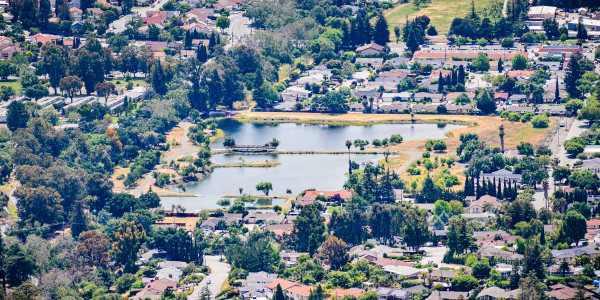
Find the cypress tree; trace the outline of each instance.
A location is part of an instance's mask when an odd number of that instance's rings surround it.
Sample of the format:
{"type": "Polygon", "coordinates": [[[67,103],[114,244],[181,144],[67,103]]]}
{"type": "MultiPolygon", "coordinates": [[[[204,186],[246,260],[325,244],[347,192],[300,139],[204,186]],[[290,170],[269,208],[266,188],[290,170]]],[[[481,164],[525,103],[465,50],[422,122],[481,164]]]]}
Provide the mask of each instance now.
{"type": "Polygon", "coordinates": [[[380,12],[374,28],[373,38],[375,43],[378,44],[382,46],[386,46],[389,41],[390,32],[389,31],[387,22],[382,12],[380,12]]]}
{"type": "Polygon", "coordinates": [[[503,199],[502,196],[502,186],[500,180],[498,181],[496,197],[500,200],[503,199]]]}
{"type": "MultiPolygon", "coordinates": [[[[488,184],[487,180],[483,179],[485,180],[482,180],[482,183],[481,196],[488,194],[488,189],[487,184],[488,184]]],[[[478,199],[480,197],[479,195],[478,199]]]]}
{"type": "Polygon", "coordinates": [[[442,77],[442,73],[440,70],[439,74],[438,85],[438,93],[443,93],[444,85],[444,81],[442,77]]]}
{"type": "Polygon", "coordinates": [[[582,92],[578,88],[577,82],[582,76],[578,60],[578,57],[572,56],[568,64],[564,80],[567,93],[573,98],[580,98],[582,92]]]}
{"type": "Polygon", "coordinates": [[[545,234],[543,226],[542,226],[541,230],[540,239],[540,243],[541,245],[545,245],[546,243],[545,234]]]}
{"type": "Polygon", "coordinates": [[[466,77],[465,71],[463,65],[460,65],[458,69],[458,83],[463,84],[464,86],[465,82],[465,75],[466,77]]]}
{"type": "Polygon", "coordinates": [[[208,55],[206,46],[202,45],[201,44],[198,48],[197,53],[197,58],[199,61],[204,63],[205,62],[208,60],[208,55]]]}
{"type": "Polygon", "coordinates": [[[560,102],[559,85],[558,79],[558,75],[556,75],[555,93],[555,102],[558,103],[560,102]]]}
{"type": "Polygon", "coordinates": [[[499,73],[503,73],[503,62],[501,58],[500,58],[498,62],[498,71],[499,73]]]}
{"type": "Polygon", "coordinates": [[[285,296],[282,289],[280,284],[278,284],[276,290],[276,292],[273,297],[273,300],[285,300],[285,296]]]}

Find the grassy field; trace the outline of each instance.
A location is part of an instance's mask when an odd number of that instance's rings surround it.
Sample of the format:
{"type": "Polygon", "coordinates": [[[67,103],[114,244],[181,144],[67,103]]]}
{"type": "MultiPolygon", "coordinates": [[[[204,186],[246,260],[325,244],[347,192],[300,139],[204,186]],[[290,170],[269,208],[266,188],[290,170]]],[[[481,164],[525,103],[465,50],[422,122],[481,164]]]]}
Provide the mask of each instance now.
{"type": "MultiPolygon", "coordinates": [[[[453,19],[456,17],[462,17],[466,15],[471,8],[471,0],[431,0],[431,3],[424,4],[418,9],[412,2],[400,4],[394,8],[384,12],[390,29],[391,35],[394,36],[393,31],[395,26],[402,27],[408,17],[410,19],[422,15],[426,15],[431,19],[431,23],[437,30],[438,34],[447,34],[453,19]]],[[[477,12],[492,3],[495,0],[478,0],[474,1],[477,12]]]]}
{"type": "MultiPolygon", "coordinates": [[[[148,83],[143,79],[130,79],[132,80],[128,81],[132,83],[134,88],[140,86],[148,86],[148,83]]],[[[118,88],[126,86],[128,83],[126,80],[122,79],[113,79],[109,80],[106,80],[113,83],[118,88]]]]}
{"type": "Polygon", "coordinates": [[[7,80],[9,81],[4,81],[0,82],[0,87],[5,86],[14,88],[15,94],[19,94],[19,93],[22,89],[22,87],[19,81],[15,80],[7,80]]]}

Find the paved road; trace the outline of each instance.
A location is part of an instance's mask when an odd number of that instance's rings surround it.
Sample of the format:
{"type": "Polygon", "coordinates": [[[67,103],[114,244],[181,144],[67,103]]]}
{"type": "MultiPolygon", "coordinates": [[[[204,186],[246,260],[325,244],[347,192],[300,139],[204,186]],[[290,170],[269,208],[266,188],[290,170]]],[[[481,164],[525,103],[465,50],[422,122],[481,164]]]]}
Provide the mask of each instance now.
{"type": "Polygon", "coordinates": [[[251,34],[253,32],[249,26],[251,22],[248,18],[244,17],[241,12],[232,13],[229,17],[230,21],[230,26],[225,31],[228,39],[228,43],[225,48],[227,49],[237,44],[246,36],[251,34]]]}
{"type": "Polygon", "coordinates": [[[112,22],[109,27],[108,32],[121,33],[126,29],[126,25],[130,22],[133,16],[137,14],[142,17],[145,17],[147,11],[158,11],[162,6],[168,2],[168,0],[159,0],[151,6],[143,7],[135,9],[132,9],[132,13],[122,17],[112,22]]]}
{"type": "Polygon", "coordinates": [[[230,268],[229,264],[220,261],[220,256],[205,256],[205,264],[210,268],[211,272],[208,276],[203,279],[201,283],[198,284],[192,293],[188,296],[188,300],[194,300],[198,299],[202,291],[203,287],[208,286],[211,295],[211,299],[214,299],[217,294],[221,291],[221,287],[229,275],[230,268]],[[208,281],[212,282],[208,285],[208,281]]]}
{"type": "MultiPolygon", "coordinates": [[[[583,131],[587,130],[587,126],[584,122],[571,118],[561,118],[560,120],[566,123],[566,127],[560,127],[554,135],[548,145],[552,152],[554,157],[559,159],[559,165],[563,166],[572,165],[575,161],[575,159],[570,157],[566,152],[563,146],[564,141],[580,135],[583,131]]],[[[536,209],[544,208],[546,205],[543,188],[538,187],[533,197],[533,204],[536,209]]],[[[548,170],[550,176],[548,181],[549,185],[549,189],[548,193],[550,197],[556,188],[554,182],[554,180],[551,175],[552,169],[548,170]]],[[[547,204],[551,207],[551,203],[547,204]]]]}
{"type": "Polygon", "coordinates": [[[171,161],[171,160],[175,160],[182,157],[196,154],[200,148],[197,146],[192,144],[188,136],[189,130],[192,124],[187,122],[181,122],[178,126],[184,129],[184,133],[181,138],[179,142],[180,146],[168,154],[163,160],[167,163],[171,161]]]}

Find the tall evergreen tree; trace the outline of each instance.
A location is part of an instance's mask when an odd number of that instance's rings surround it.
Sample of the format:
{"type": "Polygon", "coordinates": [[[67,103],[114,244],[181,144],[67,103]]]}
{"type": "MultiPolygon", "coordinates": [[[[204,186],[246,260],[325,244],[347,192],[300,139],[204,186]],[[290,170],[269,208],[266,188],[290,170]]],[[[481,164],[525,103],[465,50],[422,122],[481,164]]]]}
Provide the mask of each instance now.
{"type": "Polygon", "coordinates": [[[197,50],[197,59],[201,62],[203,63],[207,61],[208,59],[208,55],[206,46],[204,46],[203,44],[199,46],[197,50]]]}
{"type": "Polygon", "coordinates": [[[442,77],[442,72],[439,72],[438,87],[437,89],[438,93],[443,93],[444,89],[444,81],[442,77]]]}
{"type": "Polygon", "coordinates": [[[500,58],[498,62],[498,71],[500,74],[503,73],[503,62],[501,58],[500,58]]]}
{"type": "Polygon", "coordinates": [[[389,41],[390,32],[389,31],[387,22],[382,12],[380,12],[377,19],[374,29],[373,38],[374,42],[382,46],[386,46],[389,41]]]}
{"type": "Polygon", "coordinates": [[[85,215],[83,201],[75,201],[73,208],[73,213],[71,219],[71,233],[73,237],[78,237],[82,232],[86,231],[87,227],[87,219],[85,215]]]}
{"type": "Polygon", "coordinates": [[[463,84],[464,86],[465,82],[465,78],[466,76],[464,68],[461,64],[458,69],[458,74],[457,79],[458,83],[463,84]]]}
{"type": "Polygon", "coordinates": [[[273,297],[273,300],[285,300],[286,298],[283,292],[282,288],[280,284],[277,284],[276,292],[275,293],[273,297]]]}
{"type": "Polygon", "coordinates": [[[578,88],[578,81],[582,76],[582,74],[578,60],[580,59],[576,56],[571,56],[567,67],[566,74],[564,80],[567,91],[571,98],[581,98],[581,92],[578,88]]]}
{"type": "Polygon", "coordinates": [[[560,102],[559,84],[559,82],[558,75],[556,75],[555,93],[555,102],[558,103],[560,102]]]}

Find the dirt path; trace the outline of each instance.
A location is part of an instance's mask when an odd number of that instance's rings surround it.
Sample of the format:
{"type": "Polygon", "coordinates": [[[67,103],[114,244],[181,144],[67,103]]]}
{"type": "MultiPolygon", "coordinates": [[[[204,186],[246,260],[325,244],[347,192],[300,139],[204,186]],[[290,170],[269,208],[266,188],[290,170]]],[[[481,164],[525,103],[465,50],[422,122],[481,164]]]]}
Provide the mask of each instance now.
{"type": "Polygon", "coordinates": [[[177,160],[179,158],[192,155],[196,155],[199,150],[198,146],[194,145],[188,137],[189,130],[192,124],[187,122],[181,122],[178,127],[173,130],[172,131],[167,138],[167,141],[177,140],[179,144],[178,146],[173,146],[166,154],[164,160],[167,163],[173,160],[177,160]],[[177,129],[180,128],[184,131],[179,130],[177,129]]]}

